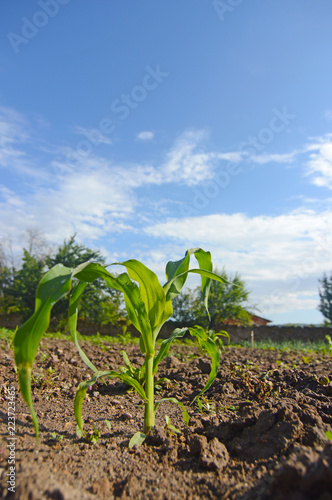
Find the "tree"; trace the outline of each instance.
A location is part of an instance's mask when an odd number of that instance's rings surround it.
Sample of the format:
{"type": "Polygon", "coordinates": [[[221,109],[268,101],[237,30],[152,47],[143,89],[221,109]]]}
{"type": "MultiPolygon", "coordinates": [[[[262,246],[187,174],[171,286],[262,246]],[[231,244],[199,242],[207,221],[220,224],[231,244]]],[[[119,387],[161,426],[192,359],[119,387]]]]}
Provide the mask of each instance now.
{"type": "MultiPolygon", "coordinates": [[[[43,235],[39,230],[30,229],[25,232],[25,242],[28,247],[23,249],[23,257],[19,271],[14,268],[12,254],[7,251],[11,249],[9,240],[5,242],[0,241],[0,314],[5,315],[17,313],[23,316],[23,320],[32,315],[34,311],[36,292],[39,283],[45,272],[57,264],[62,264],[67,267],[74,268],[85,261],[92,260],[101,264],[105,264],[105,260],[100,252],[79,244],[75,241],[76,235],[71,236],[68,241],[64,241],[52,255],[43,235]]],[[[109,323],[114,324],[123,316],[122,307],[122,298],[120,292],[108,288],[103,280],[98,280],[87,286],[80,303],[79,317],[101,325],[109,323]]],[[[56,303],[52,311],[53,327],[61,327],[67,323],[69,296],[56,303]]]]}
{"type": "Polygon", "coordinates": [[[223,283],[215,281],[211,282],[208,304],[211,319],[209,322],[205,309],[201,303],[201,293],[200,289],[196,289],[196,298],[193,305],[194,314],[197,322],[203,326],[213,329],[217,325],[224,322],[226,320],[231,319],[243,324],[250,324],[251,320],[251,316],[247,309],[250,305],[248,302],[250,293],[244,281],[237,272],[234,276],[228,275],[224,268],[221,272],[216,269],[215,273],[224,278],[227,282],[223,283]]]}
{"type": "Polygon", "coordinates": [[[326,319],[328,323],[332,323],[332,273],[329,278],[325,272],[323,276],[319,281],[321,288],[319,288],[320,303],[318,307],[319,310],[326,319]]]}
{"type": "Polygon", "coordinates": [[[8,295],[8,289],[11,285],[13,280],[13,271],[9,264],[8,258],[6,254],[5,245],[1,240],[0,242],[0,314],[7,314],[10,303],[8,295]]]}
{"type": "Polygon", "coordinates": [[[49,252],[49,248],[46,243],[45,237],[41,231],[37,229],[27,229],[24,235],[26,246],[23,250],[23,256],[21,260],[20,270],[16,269],[14,256],[11,239],[8,237],[4,240],[0,241],[0,313],[6,315],[16,313],[23,315],[23,319],[31,315],[34,310],[35,297],[37,287],[45,269],[45,259],[47,251],[49,252]]]}
{"type": "Polygon", "coordinates": [[[195,297],[193,292],[190,289],[187,293],[182,293],[174,298],[172,302],[173,311],[172,320],[185,324],[185,323],[189,324],[195,322],[195,314],[194,307],[195,297]]]}
{"type": "Polygon", "coordinates": [[[21,314],[26,318],[30,316],[34,312],[36,291],[38,284],[44,273],[45,267],[44,261],[30,255],[28,251],[24,249],[23,254],[22,268],[18,271],[14,271],[11,284],[6,288],[7,308],[7,313],[19,312],[21,314]]]}
{"type": "Polygon", "coordinates": [[[51,251],[49,246],[46,240],[45,234],[40,230],[36,228],[29,228],[25,230],[24,236],[25,247],[29,254],[30,255],[40,260],[44,260],[46,257],[50,255],[51,251]]]}
{"type": "MultiPolygon", "coordinates": [[[[111,290],[106,286],[104,280],[99,279],[87,286],[80,302],[79,317],[100,324],[106,324],[108,323],[115,324],[121,315],[121,295],[119,291],[111,290]]],[[[62,264],[67,267],[74,268],[88,260],[92,260],[105,266],[105,260],[100,251],[90,249],[83,245],[78,244],[75,240],[77,234],[74,234],[58,248],[54,256],[46,256],[46,264],[49,269],[57,264],[62,264]]],[[[52,311],[52,317],[57,319],[57,321],[64,322],[67,318],[69,296],[57,302],[52,311]]]]}

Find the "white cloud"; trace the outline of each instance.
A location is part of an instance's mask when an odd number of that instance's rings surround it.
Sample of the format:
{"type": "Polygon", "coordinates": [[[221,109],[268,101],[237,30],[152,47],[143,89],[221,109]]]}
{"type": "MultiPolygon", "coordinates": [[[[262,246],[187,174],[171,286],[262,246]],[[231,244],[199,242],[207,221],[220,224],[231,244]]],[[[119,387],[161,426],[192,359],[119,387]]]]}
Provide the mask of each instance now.
{"type": "Polygon", "coordinates": [[[313,176],[312,181],[315,185],[332,189],[332,134],[328,134],[325,136],[317,139],[308,145],[308,151],[310,152],[307,171],[307,174],[313,176]]]}
{"type": "Polygon", "coordinates": [[[162,165],[161,170],[163,173],[163,177],[166,182],[182,182],[190,186],[197,184],[205,180],[212,178],[215,164],[216,164],[217,154],[213,152],[206,153],[203,149],[198,149],[199,144],[206,138],[206,132],[203,130],[186,130],[177,141],[167,156],[166,162],[162,165]]]}
{"type": "Polygon", "coordinates": [[[26,176],[33,179],[36,183],[46,178],[47,174],[43,169],[39,167],[39,162],[28,152],[32,147],[33,137],[33,130],[26,118],[21,114],[7,107],[0,106],[0,167],[12,172],[14,171],[22,177],[26,176]]]}
{"type": "MultiPolygon", "coordinates": [[[[272,306],[274,313],[306,307],[314,308],[317,291],[317,278],[330,268],[332,242],[330,237],[332,214],[327,203],[318,207],[318,203],[309,203],[315,210],[302,209],[274,217],[263,215],[250,217],[242,213],[209,215],[180,219],[170,219],[157,224],[155,215],[165,217],[167,190],[157,199],[141,189],[155,186],[174,185],[194,186],[214,178],[223,162],[241,163],[249,161],[261,165],[273,162],[284,164],[293,162],[297,155],[306,154],[309,159],[307,171],[315,184],[332,188],[332,134],[311,141],[301,150],[283,154],[266,154],[251,156],[248,152],[232,151],[221,152],[208,150],[206,130],[186,130],[158,163],[123,163],[118,164],[92,153],[78,161],[69,160],[67,148],[46,147],[42,152],[49,160],[44,169],[39,168],[40,158],[33,158],[31,151],[40,151],[32,142],[29,125],[21,115],[2,108],[0,112],[0,158],[5,166],[10,166],[30,177],[32,182],[19,184],[18,190],[14,185],[0,187],[0,233],[14,236],[23,233],[27,227],[37,227],[46,233],[50,242],[59,242],[76,231],[83,242],[115,240],[122,232],[140,237],[140,232],[151,238],[158,238],[160,242],[151,249],[150,243],[138,248],[136,256],[157,271],[164,279],[164,265],[168,260],[182,257],[187,248],[199,246],[211,250],[216,266],[241,273],[253,291],[253,301],[262,305],[261,315],[268,316],[272,306]],[[162,198],[164,207],[158,206],[162,198]],[[144,204],[144,196],[149,202],[144,204]]],[[[93,131],[78,127],[76,131],[88,137],[93,131]]]]}
{"type": "Polygon", "coordinates": [[[299,152],[295,151],[294,152],[283,154],[273,154],[263,153],[260,155],[254,156],[251,158],[253,162],[260,164],[273,163],[292,163],[298,153],[299,152]]]}
{"type": "Polygon", "coordinates": [[[0,105],[0,147],[4,147],[10,144],[25,142],[29,139],[29,135],[27,131],[28,125],[23,115],[9,108],[0,105]]]}
{"type": "Polygon", "coordinates": [[[21,170],[27,168],[26,154],[21,147],[22,143],[26,143],[29,139],[29,135],[27,131],[28,126],[23,116],[15,111],[5,107],[0,107],[0,167],[13,168],[20,166],[21,170]]]}
{"type": "MultiPolygon", "coordinates": [[[[238,271],[247,281],[253,292],[253,303],[262,304],[261,314],[282,312],[294,307],[303,307],[303,300],[298,296],[309,295],[317,295],[318,279],[331,266],[332,246],[331,230],[332,222],[332,212],[317,213],[313,211],[299,211],[277,216],[262,216],[250,217],[240,213],[230,215],[218,214],[182,219],[170,219],[166,222],[149,226],[145,230],[148,235],[153,236],[161,241],[166,241],[170,238],[184,249],[198,246],[211,251],[215,265],[219,268],[225,266],[230,271],[238,271]]],[[[318,299],[309,298],[307,305],[317,307],[318,299]]]]}
{"type": "Polygon", "coordinates": [[[154,137],[154,132],[150,131],[143,131],[139,133],[138,133],[136,138],[139,140],[144,141],[151,141],[154,137]]]}

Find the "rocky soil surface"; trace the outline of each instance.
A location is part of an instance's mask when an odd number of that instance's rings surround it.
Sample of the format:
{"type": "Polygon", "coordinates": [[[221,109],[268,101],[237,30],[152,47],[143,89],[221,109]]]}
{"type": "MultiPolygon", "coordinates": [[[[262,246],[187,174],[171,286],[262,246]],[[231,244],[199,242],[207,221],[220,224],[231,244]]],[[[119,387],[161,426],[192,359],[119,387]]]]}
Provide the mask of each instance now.
{"type": "MultiPolygon", "coordinates": [[[[186,407],[190,415],[189,426],[184,426],[181,410],[171,402],[160,405],[156,418],[156,426],[142,446],[129,451],[128,444],[133,434],[143,427],[143,408],[139,397],[124,384],[113,379],[98,383],[91,387],[83,404],[83,418],[91,441],[77,437],[73,409],[74,394],[80,381],[89,379],[91,374],[81,360],[73,343],[65,340],[42,340],[34,368],[33,385],[34,406],[39,418],[40,438],[36,446],[30,414],[19,393],[12,352],[4,340],[0,342],[0,497],[6,499],[29,500],[52,499],[60,500],[145,499],[218,499],[332,500],[332,442],[326,435],[332,428],[332,356],[311,353],[235,348],[227,348],[223,351],[217,379],[205,395],[201,409],[190,403],[206,382],[210,362],[192,346],[171,347],[170,355],[160,366],[159,375],[170,380],[159,389],[156,398],[176,396],[186,407]],[[15,441],[9,441],[8,415],[11,388],[15,388],[15,441]],[[8,477],[11,456],[14,460],[15,492],[8,491],[8,477]],[[165,415],[170,416],[171,422],[182,433],[176,433],[166,428],[165,415]],[[15,442],[15,447],[9,448],[7,444],[15,442]]],[[[120,351],[125,348],[134,364],[143,362],[138,346],[111,344],[100,346],[84,343],[83,347],[95,365],[101,369],[115,369],[123,363],[120,351]]]]}

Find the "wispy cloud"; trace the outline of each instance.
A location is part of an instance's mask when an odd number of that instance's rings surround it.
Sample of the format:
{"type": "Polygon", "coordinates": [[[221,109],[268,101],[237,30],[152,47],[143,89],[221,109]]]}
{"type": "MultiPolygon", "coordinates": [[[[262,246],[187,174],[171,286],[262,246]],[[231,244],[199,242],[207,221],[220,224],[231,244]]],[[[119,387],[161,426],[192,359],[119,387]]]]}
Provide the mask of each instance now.
{"type": "Polygon", "coordinates": [[[0,107],[0,166],[4,168],[10,167],[15,169],[15,166],[27,167],[26,154],[22,148],[22,144],[28,142],[29,138],[29,133],[27,132],[28,126],[25,119],[22,115],[11,109],[4,107],[0,107]]]}
{"type": "Polygon", "coordinates": [[[74,127],[74,133],[84,136],[85,138],[93,144],[112,144],[112,140],[100,132],[102,131],[95,129],[90,129],[79,126],[74,127]]]}
{"type": "Polygon", "coordinates": [[[312,181],[315,185],[332,189],[332,134],[328,134],[318,138],[308,145],[309,156],[309,160],[307,163],[307,175],[312,176],[312,181]]]}
{"type": "Polygon", "coordinates": [[[25,116],[12,109],[6,107],[0,106],[0,168],[6,169],[10,173],[14,172],[22,177],[26,176],[34,179],[34,182],[40,181],[47,176],[46,172],[39,166],[39,161],[33,155],[32,150],[40,148],[38,144],[34,142],[34,132],[32,126],[25,116]]]}
{"type": "Polygon", "coordinates": [[[141,132],[137,134],[136,138],[139,140],[144,141],[151,141],[154,137],[154,132],[150,131],[141,131],[141,132]]]}
{"type": "Polygon", "coordinates": [[[293,163],[295,159],[299,152],[298,151],[294,151],[290,153],[280,154],[274,154],[262,153],[262,154],[251,157],[252,161],[258,164],[275,163],[288,164],[293,163]]]}
{"type": "Polygon", "coordinates": [[[28,124],[24,116],[12,109],[0,105],[0,146],[2,147],[17,143],[26,142],[29,137],[29,133],[27,132],[28,124]]]}
{"type": "Polygon", "coordinates": [[[199,183],[207,179],[212,178],[214,166],[218,155],[214,152],[207,152],[202,148],[199,147],[207,135],[205,130],[186,130],[181,136],[168,154],[166,162],[162,165],[161,169],[165,182],[181,182],[191,186],[199,183]]]}
{"type": "Polygon", "coordinates": [[[0,205],[1,218],[0,223],[0,231],[4,234],[8,233],[9,227],[13,227],[14,232],[23,232],[27,226],[36,225],[47,234],[51,241],[60,241],[74,232],[78,232],[81,238],[91,240],[102,237],[109,233],[116,233],[133,228],[126,220],[135,207],[135,197],[123,184],[121,178],[115,176],[113,172],[106,169],[96,171],[84,172],[79,175],[75,173],[68,175],[65,182],[59,182],[51,187],[40,188],[21,199],[10,191],[1,191],[5,202],[0,205]]]}

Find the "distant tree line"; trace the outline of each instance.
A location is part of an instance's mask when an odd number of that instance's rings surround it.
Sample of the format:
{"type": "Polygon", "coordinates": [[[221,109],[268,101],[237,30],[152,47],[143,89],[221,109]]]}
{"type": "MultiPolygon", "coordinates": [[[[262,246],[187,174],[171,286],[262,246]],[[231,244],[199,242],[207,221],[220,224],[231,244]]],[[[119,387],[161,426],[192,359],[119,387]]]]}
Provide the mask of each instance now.
{"type": "MultiPolygon", "coordinates": [[[[18,314],[25,320],[33,314],[34,310],[37,286],[44,274],[56,264],[62,264],[67,267],[73,268],[88,260],[92,260],[105,266],[105,259],[98,250],[93,250],[77,242],[75,234],[55,249],[50,248],[41,232],[37,230],[27,230],[25,237],[25,242],[20,265],[16,267],[10,242],[0,241],[0,316],[18,314]]],[[[222,271],[214,270],[226,280],[224,284],[215,281],[211,282],[209,298],[209,319],[203,304],[200,289],[188,290],[176,298],[173,302],[173,320],[186,324],[198,324],[207,328],[214,329],[226,320],[230,319],[240,324],[249,325],[251,316],[248,310],[253,308],[249,303],[249,297],[250,293],[245,283],[238,274],[231,276],[223,269],[222,271]]],[[[81,299],[79,317],[100,325],[110,324],[114,325],[125,316],[121,293],[108,288],[103,280],[97,280],[93,283],[88,285],[81,299]]],[[[55,304],[52,310],[51,320],[60,328],[67,324],[68,307],[69,297],[65,297],[55,304]]]]}
{"type": "MultiPolygon", "coordinates": [[[[0,315],[19,314],[24,320],[31,316],[34,311],[37,286],[44,274],[56,264],[62,264],[67,267],[73,268],[88,260],[92,260],[105,266],[105,259],[98,250],[92,250],[87,247],[76,242],[76,235],[72,236],[53,252],[47,245],[40,232],[31,229],[27,234],[26,248],[23,248],[22,260],[19,269],[16,269],[9,245],[2,242],[0,246],[0,315]]],[[[86,319],[101,325],[109,323],[114,325],[124,315],[122,309],[122,300],[120,292],[108,288],[102,280],[97,280],[93,283],[88,285],[82,297],[80,304],[80,318],[86,319]]],[[[52,317],[60,327],[67,322],[69,297],[64,297],[52,308],[52,317]]]]}

